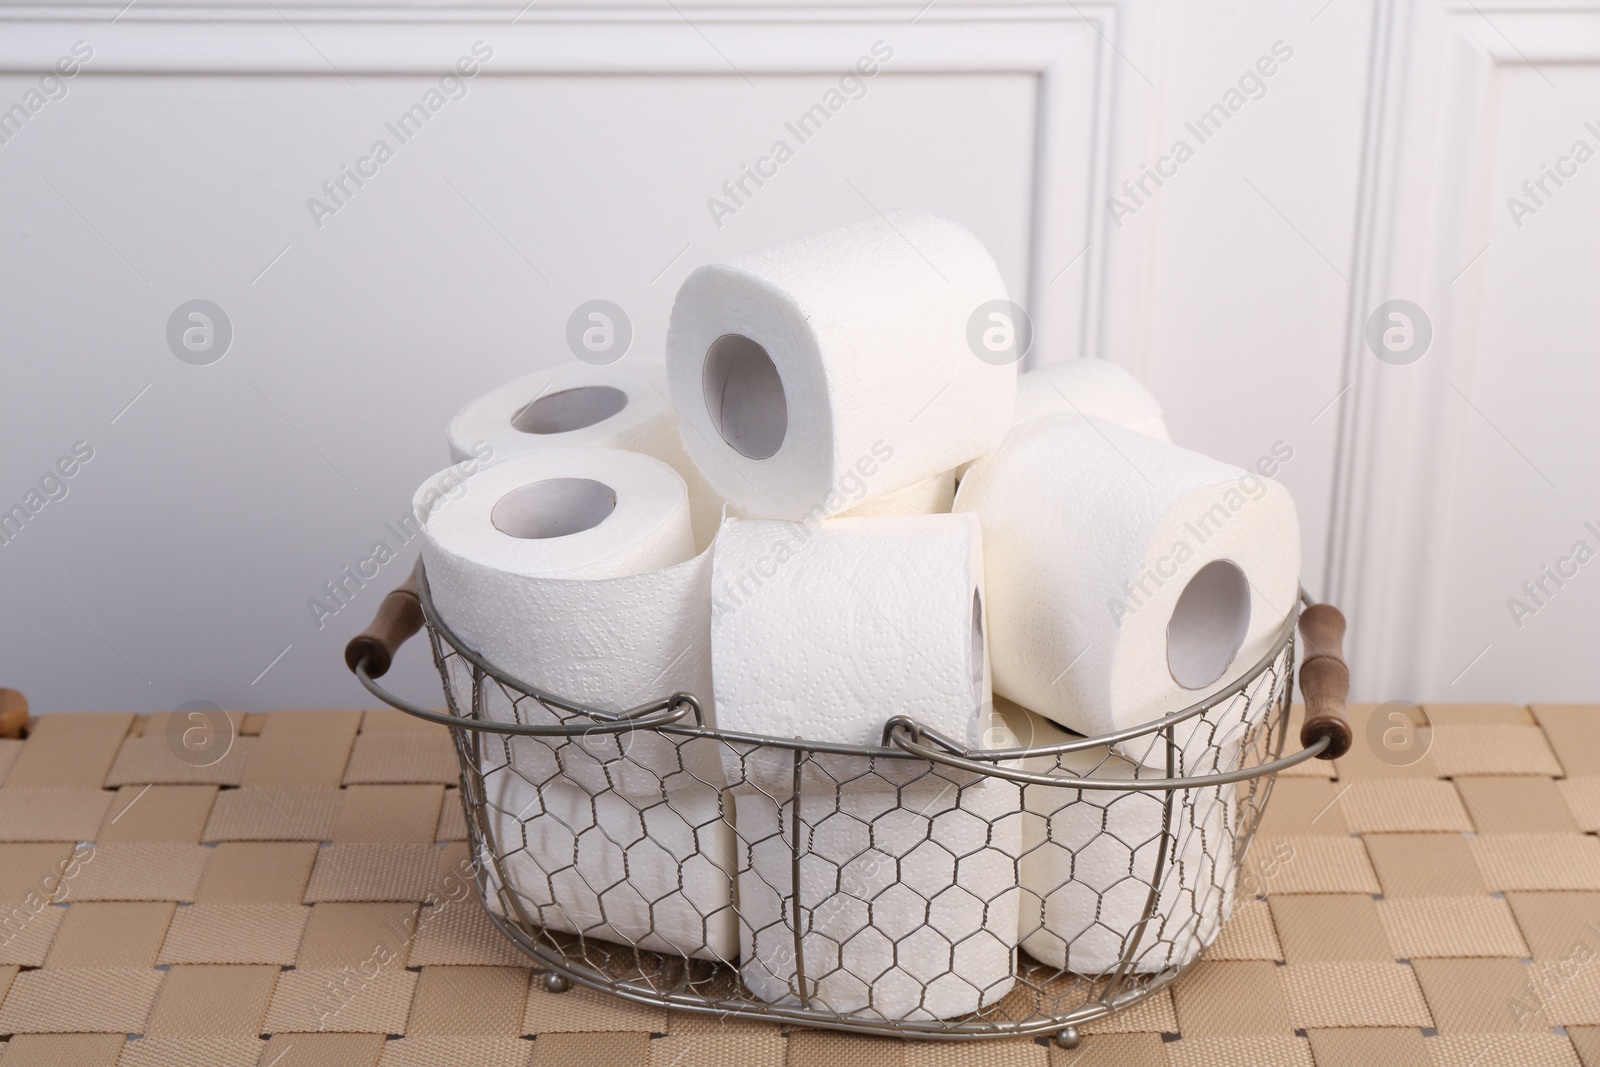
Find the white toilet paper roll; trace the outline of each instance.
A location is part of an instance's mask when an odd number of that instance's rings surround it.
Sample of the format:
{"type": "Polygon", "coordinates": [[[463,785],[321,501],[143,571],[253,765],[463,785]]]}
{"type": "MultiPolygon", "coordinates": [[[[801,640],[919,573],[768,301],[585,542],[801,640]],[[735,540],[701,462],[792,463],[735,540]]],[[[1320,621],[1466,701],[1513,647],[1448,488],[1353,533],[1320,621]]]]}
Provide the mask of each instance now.
{"type": "Polygon", "coordinates": [[[681,446],[678,415],[667,399],[665,365],[656,361],[627,359],[605,366],[566,362],[516,378],[470,401],[453,416],[446,429],[453,462],[459,462],[488,448],[497,460],[529,452],[578,447],[606,447],[641,452],[666,462],[683,476],[692,498],[708,495],[699,474],[681,446]]]}
{"type": "Polygon", "coordinates": [[[953,502],[956,483],[955,471],[948,471],[883,496],[872,499],[843,513],[840,517],[865,517],[949,513],[953,502]]]}
{"type": "MultiPolygon", "coordinates": [[[[989,692],[984,631],[984,567],[978,522],[973,516],[923,515],[873,518],[841,518],[816,525],[761,520],[729,521],[721,529],[713,562],[712,635],[713,680],[719,725],[725,730],[815,741],[880,746],[884,721],[904,714],[970,748],[982,745],[988,724],[989,692]]],[[[744,754],[729,746],[723,750],[730,783],[742,782],[774,792],[792,789],[792,767],[786,753],[768,748],[744,754]]],[[[913,761],[878,760],[877,773],[887,779],[918,770],[913,761]]]]}
{"type": "MultiPolygon", "coordinates": [[[[498,756],[485,760],[488,820],[509,886],[532,921],[547,928],[653,951],[732,963],[738,956],[738,925],[733,908],[734,836],[717,789],[702,787],[673,791],[667,804],[635,801],[613,792],[595,795],[559,779],[536,787],[506,766],[503,746],[498,756]]],[[[490,895],[491,909],[508,914],[498,895],[490,895]]]]}
{"type": "Polygon", "coordinates": [[[753,516],[791,520],[824,518],[844,510],[857,482],[866,484],[866,498],[883,495],[953,468],[998,446],[1010,424],[1015,402],[1016,364],[997,365],[977,356],[968,338],[968,322],[983,305],[1006,299],[1005,286],[991,257],[969,232],[952,222],[921,213],[898,210],[728,263],[701,267],[684,282],[673,305],[667,340],[667,372],[672,402],[683,415],[683,444],[711,487],[741,510],[753,516]]]}
{"type": "MultiPolygon", "coordinates": [[[[640,454],[608,449],[570,449],[519,456],[474,474],[420,515],[423,527],[422,556],[435,609],[462,641],[506,674],[558,697],[612,711],[629,710],[682,690],[698,697],[710,723],[712,694],[709,645],[710,551],[695,554],[688,501],[681,477],[662,462],[640,454]]],[[[571,739],[515,738],[519,769],[536,782],[557,771],[592,791],[612,788],[639,798],[722,777],[716,743],[642,731],[623,734],[594,733],[571,739]]],[[[502,686],[486,686],[487,715],[501,721],[557,723],[558,715],[530,698],[513,705],[502,686]]]]}
{"type": "MultiPolygon", "coordinates": [[[[1077,414],[1117,424],[1165,441],[1170,441],[1160,403],[1132,374],[1115,364],[1099,359],[1070,359],[1020,374],[1017,383],[1017,402],[1013,426],[1046,414],[1077,414]]],[[[964,477],[972,463],[966,463],[957,471],[958,478],[964,477]]]]}
{"type": "Polygon", "coordinates": [[[1116,364],[1101,359],[1072,359],[1032,370],[1019,376],[1014,425],[1045,414],[1075,414],[1099,419],[1170,442],[1160,403],[1132,374],[1116,364]]]}
{"type": "MultiPolygon", "coordinates": [[[[1174,811],[1165,825],[1171,836],[1162,844],[1166,793],[1094,790],[1025,785],[1020,788],[1024,815],[1020,864],[1019,945],[1038,962],[1091,977],[1112,973],[1131,949],[1130,971],[1147,974],[1188,962],[1213,941],[1233,909],[1236,870],[1231,858],[1237,819],[1233,786],[1173,791],[1174,811]],[[1156,905],[1146,921],[1150,884],[1159,883],[1156,905]]],[[[1166,777],[1165,767],[1145,768],[1101,744],[1064,753],[1025,757],[1001,765],[1062,778],[1126,779],[1166,777]]],[[[995,697],[995,729],[1004,731],[1010,743],[993,747],[1034,749],[1085,740],[1002,697],[995,697]]],[[[1214,764],[1190,770],[1196,775],[1235,768],[1214,764]]]]}
{"type": "MultiPolygon", "coordinates": [[[[1280,484],[1130,430],[1077,416],[1051,415],[1018,425],[1001,449],[974,464],[959,488],[954,510],[977,514],[982,521],[995,691],[1087,736],[1122,729],[1180,711],[1231,683],[1268,653],[1295,604],[1300,560],[1299,531],[1292,499],[1280,484]]],[[[1177,732],[1183,745],[1202,724],[1189,719],[1177,732]]],[[[1205,746],[1218,742],[1206,726],[1205,746]]]]}
{"type": "Polygon", "coordinates": [[[890,1020],[946,1018],[973,1012],[1002,998],[1014,984],[1019,889],[1017,865],[1022,839],[1017,786],[998,780],[962,784],[932,776],[899,792],[852,789],[841,795],[806,793],[779,799],[756,791],[735,794],[742,977],[753,993],[770,1002],[795,1005],[805,993],[813,1007],[874,1014],[890,1020]],[[793,849],[797,837],[802,851],[798,894],[793,881],[793,849]],[[796,922],[802,935],[796,954],[796,922]]]}
{"type": "MultiPolygon", "coordinates": [[[[1125,952],[1132,951],[1131,971],[1146,974],[1189,962],[1214,939],[1231,912],[1236,872],[1232,861],[1236,794],[1233,786],[1174,790],[1170,819],[1165,811],[1167,793],[1093,790],[1023,785],[1024,810],[1019,940],[1024,951],[1042,963],[1092,977],[1115,970],[1125,952]],[[1157,860],[1162,861],[1156,905],[1145,923],[1150,888],[1157,880],[1157,860]]],[[[1105,779],[1157,778],[1165,775],[1122,758],[1103,745],[1061,754],[1028,757],[1022,768],[1032,773],[1105,779]]],[[[1052,746],[1080,739],[1001,698],[996,703],[1019,739],[1029,746],[1052,746]]]]}

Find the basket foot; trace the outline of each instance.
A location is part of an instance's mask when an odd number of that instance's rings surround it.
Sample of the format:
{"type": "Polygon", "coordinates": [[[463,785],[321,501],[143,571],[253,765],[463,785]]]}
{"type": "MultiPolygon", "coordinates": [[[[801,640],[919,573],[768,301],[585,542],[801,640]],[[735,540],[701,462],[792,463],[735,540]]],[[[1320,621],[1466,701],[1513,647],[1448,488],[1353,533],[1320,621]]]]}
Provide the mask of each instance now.
{"type": "Polygon", "coordinates": [[[1080,1045],[1082,1038],[1077,1026],[1068,1026],[1054,1033],[1054,1043],[1064,1049],[1075,1049],[1080,1045]]]}
{"type": "Polygon", "coordinates": [[[571,989],[571,983],[566,977],[553,972],[547,974],[544,979],[544,986],[547,992],[554,993],[565,993],[571,989]]]}

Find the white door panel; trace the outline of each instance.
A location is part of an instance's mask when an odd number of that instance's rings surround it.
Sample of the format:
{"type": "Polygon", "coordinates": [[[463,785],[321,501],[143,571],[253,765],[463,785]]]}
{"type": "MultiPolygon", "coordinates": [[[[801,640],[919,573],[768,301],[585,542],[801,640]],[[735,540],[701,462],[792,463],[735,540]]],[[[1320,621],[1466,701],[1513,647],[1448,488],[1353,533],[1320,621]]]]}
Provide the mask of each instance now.
{"type": "Polygon", "coordinates": [[[1397,297],[1418,304],[1431,328],[1432,346],[1416,361],[1387,365],[1354,338],[1356,385],[1343,462],[1348,473],[1335,500],[1338,538],[1330,553],[1335,595],[1351,609],[1353,655],[1366,677],[1363,696],[1423,700],[1593,700],[1597,675],[1587,652],[1597,598],[1588,568],[1566,563],[1574,575],[1530,593],[1522,587],[1571,554],[1579,539],[1600,552],[1600,536],[1588,530],[1600,486],[1592,413],[1600,393],[1591,355],[1597,333],[1590,291],[1597,266],[1593,243],[1600,217],[1592,163],[1577,167],[1560,189],[1549,182],[1535,213],[1514,220],[1508,201],[1582,141],[1600,151],[1600,137],[1584,125],[1600,112],[1600,22],[1593,14],[1512,4],[1492,12],[1441,7],[1393,14],[1394,57],[1379,111],[1385,130],[1372,229],[1373,269],[1360,280],[1363,313],[1397,297]],[[1521,599],[1530,612],[1513,611],[1511,598],[1521,599]]]}
{"type": "Polygon", "coordinates": [[[1600,361],[1600,321],[1592,304],[1600,268],[1600,158],[1579,165],[1575,156],[1600,153],[1600,137],[1586,126],[1600,111],[1583,104],[1600,104],[1600,68],[1560,67],[1541,73],[1521,65],[1504,69],[1497,77],[1483,210],[1487,227],[1486,252],[1457,285],[1471,285],[1471,313],[1452,390],[1456,432],[1447,461],[1451,489],[1436,543],[1419,548],[1437,556],[1436,630],[1425,635],[1429,656],[1421,682],[1425,694],[1468,692],[1487,699],[1593,700],[1600,673],[1591,656],[1596,621],[1600,611],[1600,490],[1600,361]],[[1558,185],[1547,175],[1556,165],[1572,173],[1558,185]]]}

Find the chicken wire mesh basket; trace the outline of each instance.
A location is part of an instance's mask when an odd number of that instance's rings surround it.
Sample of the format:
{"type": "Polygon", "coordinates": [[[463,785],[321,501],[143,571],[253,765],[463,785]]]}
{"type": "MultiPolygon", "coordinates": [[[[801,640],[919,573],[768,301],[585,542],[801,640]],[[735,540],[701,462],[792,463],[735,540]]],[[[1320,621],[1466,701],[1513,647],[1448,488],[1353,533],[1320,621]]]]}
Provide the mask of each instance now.
{"type": "Polygon", "coordinates": [[[1327,604],[1294,611],[1267,656],[1217,694],[1167,718],[1098,738],[1014,736],[1003,747],[970,751],[900,715],[887,717],[880,746],[820,744],[722,731],[706,726],[699,700],[683,692],[623,712],[574,703],[504,674],[465,645],[434,612],[420,563],[411,581],[386,599],[373,626],[346,649],[346,661],[369,691],[399,710],[451,727],[480,896],[495,925],[547,970],[546,987],[559,992],[575,982],[646,1004],[857,1032],[963,1039],[1042,1034],[1074,1046],[1079,1025],[1130,1007],[1174,981],[1215,938],[1237,899],[1252,892],[1241,872],[1277,772],[1309,758],[1341,755],[1350,739],[1341,711],[1348,678],[1338,648],[1344,620],[1327,604]],[[444,687],[447,714],[412,704],[376,684],[401,643],[425,624],[444,687]],[[1299,620],[1314,652],[1301,672],[1309,709],[1299,751],[1285,756],[1299,620]]]}

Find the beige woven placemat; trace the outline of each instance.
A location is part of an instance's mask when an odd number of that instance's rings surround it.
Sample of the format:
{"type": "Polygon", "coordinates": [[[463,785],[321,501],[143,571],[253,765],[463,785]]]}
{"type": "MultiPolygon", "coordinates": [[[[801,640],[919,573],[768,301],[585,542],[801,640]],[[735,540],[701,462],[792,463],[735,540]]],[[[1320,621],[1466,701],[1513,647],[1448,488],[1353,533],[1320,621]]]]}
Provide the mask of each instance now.
{"type": "Polygon", "coordinates": [[[1421,761],[1399,768],[1367,749],[1281,777],[1250,859],[1250,890],[1208,956],[1166,992],[1085,1028],[1082,1047],[1069,1051],[1030,1039],[974,1044],[912,1043],[785,1028],[635,1004],[579,989],[555,995],[473,901],[445,903],[438,887],[466,857],[453,748],[444,731],[393,712],[291,712],[233,717],[238,734],[225,758],[203,768],[179,760],[166,740],[166,717],[113,714],[43,716],[24,740],[0,743],[0,1067],[52,1064],[235,1067],[384,1067],[469,1063],[493,1067],[905,1067],[1281,1065],[1600,1065],[1600,706],[1429,705],[1434,747],[1421,761]]]}

